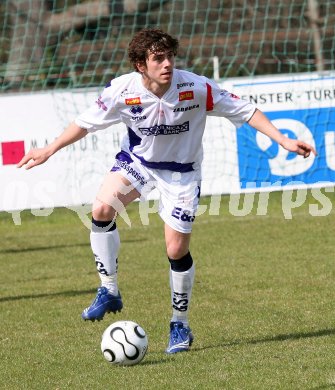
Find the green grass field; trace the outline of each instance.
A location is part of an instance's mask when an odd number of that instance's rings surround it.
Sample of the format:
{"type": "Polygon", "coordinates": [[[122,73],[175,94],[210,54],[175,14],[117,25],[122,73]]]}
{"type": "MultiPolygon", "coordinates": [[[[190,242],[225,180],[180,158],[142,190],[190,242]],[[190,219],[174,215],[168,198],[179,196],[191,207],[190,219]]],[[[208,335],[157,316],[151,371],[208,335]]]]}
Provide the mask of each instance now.
{"type": "MultiPolygon", "coordinates": [[[[164,352],[168,338],[168,326],[171,314],[167,259],[165,255],[162,223],[157,214],[150,214],[150,224],[143,227],[138,215],[138,202],[128,208],[132,228],[120,220],[118,224],[122,242],[119,264],[119,285],[124,299],[124,311],[115,315],[108,315],[102,322],[88,323],[81,320],[81,312],[94,298],[98,280],[89,244],[89,232],[74,212],[66,209],[55,209],[49,217],[34,217],[29,210],[23,213],[21,226],[14,225],[10,214],[0,213],[1,320],[0,389],[94,389],[290,389],[330,389],[335,387],[335,292],[334,251],[335,213],[333,208],[328,216],[312,216],[309,207],[319,203],[309,194],[303,205],[292,210],[292,219],[285,219],[282,208],[283,193],[271,193],[267,215],[257,215],[256,201],[251,213],[243,217],[233,216],[229,208],[229,197],[222,197],[220,215],[211,215],[207,212],[196,218],[191,250],[196,263],[196,278],[191,307],[190,322],[196,339],[190,352],[168,357],[164,352]],[[150,349],[141,364],[133,367],[120,367],[109,365],[100,352],[101,333],[109,324],[120,319],[135,320],[147,331],[150,349]]],[[[334,192],[326,194],[334,207],[334,192]]],[[[202,198],[201,203],[207,205],[210,198],[202,198]]]]}

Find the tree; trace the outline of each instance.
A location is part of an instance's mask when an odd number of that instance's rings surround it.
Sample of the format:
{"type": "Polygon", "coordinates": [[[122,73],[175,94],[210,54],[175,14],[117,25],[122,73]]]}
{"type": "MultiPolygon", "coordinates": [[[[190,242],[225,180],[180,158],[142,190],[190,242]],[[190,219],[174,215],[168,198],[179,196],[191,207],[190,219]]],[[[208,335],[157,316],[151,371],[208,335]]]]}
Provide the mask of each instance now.
{"type": "Polygon", "coordinates": [[[48,2],[44,0],[9,0],[7,4],[7,13],[10,19],[9,31],[11,32],[10,43],[10,47],[4,79],[8,83],[13,83],[20,82],[28,67],[39,67],[48,54],[48,50],[56,46],[62,37],[71,30],[79,28],[87,24],[94,22],[103,17],[109,17],[114,14],[121,16],[123,12],[130,13],[134,12],[143,7],[144,2],[133,0],[98,0],[88,1],[72,5],[64,9],[63,12],[53,12],[53,10],[48,8],[48,2]]]}

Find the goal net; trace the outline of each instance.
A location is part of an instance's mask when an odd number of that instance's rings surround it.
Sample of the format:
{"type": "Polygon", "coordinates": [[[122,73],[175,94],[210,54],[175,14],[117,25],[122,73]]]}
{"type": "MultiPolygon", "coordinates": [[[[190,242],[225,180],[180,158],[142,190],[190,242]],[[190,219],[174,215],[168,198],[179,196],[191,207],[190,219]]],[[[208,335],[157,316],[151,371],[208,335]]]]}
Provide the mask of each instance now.
{"type": "Polygon", "coordinates": [[[0,3],[0,69],[1,91],[48,90],[52,88],[85,88],[104,84],[106,80],[130,70],[126,54],[127,45],[132,34],[143,27],[158,26],[180,39],[180,48],[177,65],[207,76],[223,78],[270,74],[319,71],[334,69],[335,61],[334,33],[335,13],[335,2],[330,0],[256,0],[252,2],[245,0],[147,0],[7,0],[0,3]]]}

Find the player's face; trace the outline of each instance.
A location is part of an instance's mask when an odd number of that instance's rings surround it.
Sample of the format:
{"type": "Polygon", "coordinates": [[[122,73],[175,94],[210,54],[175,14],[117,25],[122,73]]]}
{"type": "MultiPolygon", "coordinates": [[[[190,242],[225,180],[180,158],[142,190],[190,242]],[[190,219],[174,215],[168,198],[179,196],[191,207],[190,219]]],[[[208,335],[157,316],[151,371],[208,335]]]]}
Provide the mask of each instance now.
{"type": "Polygon", "coordinates": [[[170,50],[165,52],[149,53],[145,65],[138,65],[138,70],[143,74],[145,84],[150,85],[154,84],[163,88],[169,86],[171,82],[173,73],[174,63],[174,54],[170,50]]]}

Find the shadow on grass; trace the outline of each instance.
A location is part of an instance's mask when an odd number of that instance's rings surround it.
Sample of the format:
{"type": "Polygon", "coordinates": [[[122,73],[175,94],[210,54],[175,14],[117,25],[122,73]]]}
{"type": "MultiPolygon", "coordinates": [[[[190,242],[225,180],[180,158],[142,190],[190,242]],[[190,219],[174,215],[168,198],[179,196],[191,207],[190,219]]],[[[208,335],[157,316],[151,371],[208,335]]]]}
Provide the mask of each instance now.
{"type": "MultiPolygon", "coordinates": [[[[90,243],[88,240],[87,243],[67,244],[48,246],[29,247],[27,248],[18,248],[0,249],[0,254],[9,254],[29,252],[42,251],[55,250],[64,248],[85,247],[90,247],[90,243]]],[[[123,239],[122,242],[123,243],[141,242],[146,241],[146,239],[140,238],[138,239],[123,239]]]]}
{"type": "Polygon", "coordinates": [[[55,297],[72,297],[80,295],[90,294],[94,294],[96,293],[96,289],[87,289],[89,290],[73,291],[67,291],[52,293],[30,294],[15,296],[0,297],[0,303],[2,302],[17,301],[21,300],[46,298],[55,297]]]}
{"type": "Polygon", "coordinates": [[[209,349],[236,346],[250,345],[254,345],[264,343],[282,341],[293,340],[297,340],[307,338],[312,338],[328,336],[335,335],[335,328],[331,328],[327,329],[323,329],[315,331],[307,332],[302,332],[282,334],[255,339],[239,340],[211,346],[207,346],[200,348],[192,348],[193,351],[199,351],[209,349]]]}
{"type": "Polygon", "coordinates": [[[88,243],[70,244],[66,244],[50,246],[31,247],[25,248],[12,248],[0,250],[0,253],[6,254],[15,253],[33,252],[38,251],[52,250],[57,249],[79,247],[86,247],[90,246],[89,241],[88,243]]]}
{"type": "Polygon", "coordinates": [[[168,357],[162,357],[162,353],[161,352],[157,355],[159,355],[159,358],[156,360],[155,360],[151,358],[146,358],[139,364],[146,366],[144,365],[150,366],[157,365],[165,363],[169,360],[168,357]]]}

